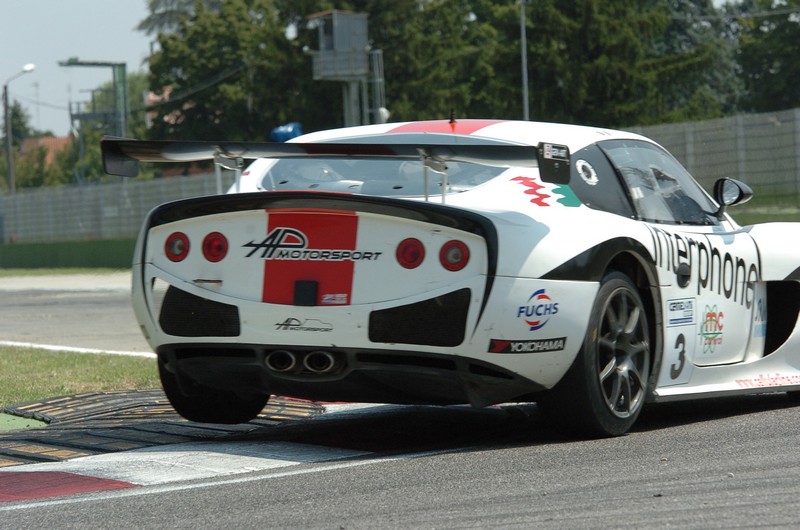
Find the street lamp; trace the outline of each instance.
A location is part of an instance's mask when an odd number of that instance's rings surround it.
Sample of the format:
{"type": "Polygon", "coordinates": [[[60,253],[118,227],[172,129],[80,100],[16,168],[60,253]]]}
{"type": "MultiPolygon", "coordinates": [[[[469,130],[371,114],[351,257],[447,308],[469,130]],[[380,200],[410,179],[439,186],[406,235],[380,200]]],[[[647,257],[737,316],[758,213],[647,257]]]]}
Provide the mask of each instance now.
{"type": "Polygon", "coordinates": [[[13,164],[12,157],[12,130],[8,91],[8,86],[10,82],[24,74],[32,72],[35,68],[35,64],[28,63],[18,72],[7,79],[3,86],[3,101],[4,121],[6,130],[5,139],[5,148],[7,167],[7,177],[9,193],[12,194],[15,192],[15,185],[13,164]]]}

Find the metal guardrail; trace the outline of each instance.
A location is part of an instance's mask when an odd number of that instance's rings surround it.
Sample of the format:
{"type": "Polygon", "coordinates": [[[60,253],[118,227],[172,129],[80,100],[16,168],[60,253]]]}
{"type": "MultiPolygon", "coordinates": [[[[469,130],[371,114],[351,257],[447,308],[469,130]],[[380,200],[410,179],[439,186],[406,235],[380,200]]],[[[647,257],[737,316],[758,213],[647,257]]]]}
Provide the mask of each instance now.
{"type": "MultiPolygon", "coordinates": [[[[215,194],[217,190],[216,177],[213,173],[174,177],[142,181],[121,178],[119,182],[84,186],[62,187],[50,187],[20,190],[12,196],[0,197],[0,225],[4,243],[22,243],[125,239],[135,238],[147,213],[154,207],[164,202],[185,198],[215,194]]],[[[232,174],[222,188],[226,190],[233,179],[232,174]]]]}

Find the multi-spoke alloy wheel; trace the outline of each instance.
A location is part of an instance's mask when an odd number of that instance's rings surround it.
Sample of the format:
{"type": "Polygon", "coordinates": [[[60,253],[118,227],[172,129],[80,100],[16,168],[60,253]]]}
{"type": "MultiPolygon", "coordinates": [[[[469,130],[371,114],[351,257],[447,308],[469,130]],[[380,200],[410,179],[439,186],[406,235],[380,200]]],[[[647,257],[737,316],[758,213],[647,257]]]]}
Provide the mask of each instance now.
{"type": "Polygon", "coordinates": [[[572,366],[560,383],[540,401],[543,411],[550,420],[567,432],[593,436],[617,436],[625,433],[631,428],[642,409],[646,397],[651,363],[651,350],[647,312],[635,286],[626,275],[613,271],[603,278],[592,309],[586,336],[581,350],[572,366]]]}
{"type": "Polygon", "coordinates": [[[606,405],[614,416],[625,419],[637,415],[643,404],[647,386],[647,377],[649,373],[649,344],[645,313],[639,298],[630,286],[620,285],[613,290],[606,300],[601,312],[596,349],[597,362],[596,368],[600,389],[606,405]]]}

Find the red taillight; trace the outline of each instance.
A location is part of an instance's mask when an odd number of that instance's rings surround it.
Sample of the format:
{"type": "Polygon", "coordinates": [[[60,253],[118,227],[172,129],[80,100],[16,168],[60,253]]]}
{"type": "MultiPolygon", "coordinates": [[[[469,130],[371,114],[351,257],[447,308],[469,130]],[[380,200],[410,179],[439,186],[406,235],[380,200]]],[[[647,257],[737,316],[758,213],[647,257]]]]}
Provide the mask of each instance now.
{"type": "Polygon", "coordinates": [[[444,244],[441,249],[439,256],[440,262],[443,267],[449,271],[458,271],[463,269],[468,263],[470,254],[469,249],[465,243],[457,240],[451,240],[444,244]]]}
{"type": "Polygon", "coordinates": [[[225,236],[218,232],[213,232],[204,237],[202,249],[204,257],[211,262],[219,262],[227,255],[228,247],[228,242],[225,236]]]}
{"type": "Polygon", "coordinates": [[[400,242],[396,251],[396,259],[401,266],[407,269],[412,269],[417,267],[423,262],[425,255],[425,248],[421,241],[414,238],[409,238],[400,242]]]}
{"type": "Polygon", "coordinates": [[[170,261],[179,262],[185,259],[189,252],[190,246],[188,237],[184,233],[176,232],[169,236],[166,240],[164,249],[167,257],[170,261]]]}

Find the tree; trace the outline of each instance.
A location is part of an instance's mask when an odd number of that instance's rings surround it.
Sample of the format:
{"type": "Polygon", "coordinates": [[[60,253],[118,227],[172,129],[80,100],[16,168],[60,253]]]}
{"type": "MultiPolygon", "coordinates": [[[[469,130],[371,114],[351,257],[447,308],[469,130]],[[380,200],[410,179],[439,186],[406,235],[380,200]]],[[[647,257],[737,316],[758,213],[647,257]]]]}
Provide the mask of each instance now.
{"type": "MultiPolygon", "coordinates": [[[[18,101],[15,100],[10,103],[9,112],[11,127],[11,152],[12,162],[14,166],[15,186],[18,187],[19,175],[18,165],[20,160],[20,149],[25,139],[31,135],[32,129],[29,124],[31,118],[18,101]]],[[[2,165],[0,168],[0,175],[2,175],[2,189],[7,190],[8,188],[7,153],[4,148],[2,151],[2,165]]],[[[6,146],[6,124],[3,122],[2,131],[2,145],[6,146]]]]}
{"type": "Polygon", "coordinates": [[[715,118],[735,112],[742,90],[742,84],[737,77],[735,58],[735,38],[728,34],[726,20],[714,6],[711,0],[658,0],[664,4],[669,13],[669,20],[661,36],[655,40],[651,57],[644,63],[655,73],[657,111],[653,117],[656,122],[667,122],[715,118]]]}
{"type": "MultiPolygon", "coordinates": [[[[306,131],[341,125],[340,83],[310,80],[310,58],[302,53],[302,48],[317,49],[316,32],[304,23],[308,14],[331,8],[368,13],[370,46],[383,50],[387,103],[394,121],[448,117],[453,110],[457,117],[521,118],[522,104],[519,3],[487,0],[426,0],[394,2],[379,0],[231,0],[214,12],[200,2],[172,33],[160,35],[162,49],[151,61],[151,86],[172,90],[169,102],[158,107],[160,121],[151,133],[156,137],[259,139],[272,127],[288,121],[302,121],[306,131]],[[298,29],[294,41],[284,37],[287,26],[298,29]]],[[[731,49],[710,0],[650,0],[641,3],[624,0],[538,0],[526,8],[528,70],[532,119],[616,126],[715,116],[734,110],[739,92],[734,82],[731,49]]]]}
{"type": "MultiPolygon", "coordinates": [[[[102,120],[82,120],[79,125],[77,133],[66,148],[48,157],[48,150],[42,145],[31,148],[20,156],[15,156],[15,183],[18,188],[65,185],[73,183],[81,185],[91,183],[106,182],[115,178],[104,173],[100,144],[101,138],[108,133],[109,123],[102,120]]],[[[100,113],[105,112],[110,115],[115,108],[113,84],[109,81],[94,90],[94,110],[100,113]]],[[[132,107],[128,122],[129,133],[134,137],[141,138],[145,137],[144,105],[140,103],[132,107]]],[[[142,94],[146,86],[147,76],[143,73],[134,73],[128,77],[128,94],[142,94]]],[[[139,178],[144,179],[153,178],[154,168],[144,165],[139,178]]],[[[47,136],[32,134],[28,137],[47,136]]],[[[27,118],[22,122],[27,123],[27,118]]]]}
{"type": "Polygon", "coordinates": [[[200,1],[206,10],[218,12],[224,0],[147,0],[148,8],[150,14],[138,24],[137,29],[149,35],[157,35],[163,33],[171,33],[177,30],[182,19],[190,16],[194,13],[195,5],[200,1]]]}
{"type": "MultiPolygon", "coordinates": [[[[194,14],[181,22],[176,32],[159,36],[161,50],[152,56],[150,64],[150,84],[153,90],[168,95],[162,104],[152,108],[156,115],[150,135],[155,138],[175,138],[244,140],[265,139],[272,128],[287,121],[301,121],[308,113],[306,104],[314,95],[312,90],[302,91],[309,86],[310,64],[300,47],[287,39],[277,13],[269,0],[231,0],[223,4],[218,14],[204,9],[199,3],[194,14]]],[[[318,104],[309,108],[319,108],[318,104]]]]}
{"type": "MultiPolygon", "coordinates": [[[[21,104],[14,99],[9,106],[9,111],[11,126],[11,133],[12,145],[15,150],[19,149],[25,139],[32,135],[34,131],[30,125],[30,116],[21,104]]],[[[6,127],[4,122],[2,134],[3,144],[5,146],[6,136],[6,127]]]]}
{"type": "Polygon", "coordinates": [[[393,9],[381,9],[382,2],[368,2],[369,30],[375,47],[384,50],[385,73],[387,80],[386,91],[393,119],[404,120],[448,118],[452,110],[462,117],[484,117],[474,110],[485,105],[483,85],[496,74],[492,66],[497,32],[491,29],[484,20],[479,20],[473,10],[474,2],[456,2],[449,0],[432,0],[424,3],[410,2],[398,2],[393,9]]]}
{"type": "Polygon", "coordinates": [[[797,60],[797,44],[800,40],[800,0],[750,0],[739,7],[739,24],[740,28],[738,61],[745,86],[745,95],[741,106],[746,110],[756,112],[764,112],[785,109],[800,106],[800,64],[797,60]]]}
{"type": "Polygon", "coordinates": [[[655,73],[644,66],[644,61],[648,59],[655,39],[662,33],[667,21],[667,16],[663,6],[625,0],[576,0],[572,2],[553,0],[540,0],[531,14],[530,61],[532,65],[533,116],[548,120],[609,126],[619,126],[651,121],[654,110],[650,102],[655,94],[655,73]]]}

